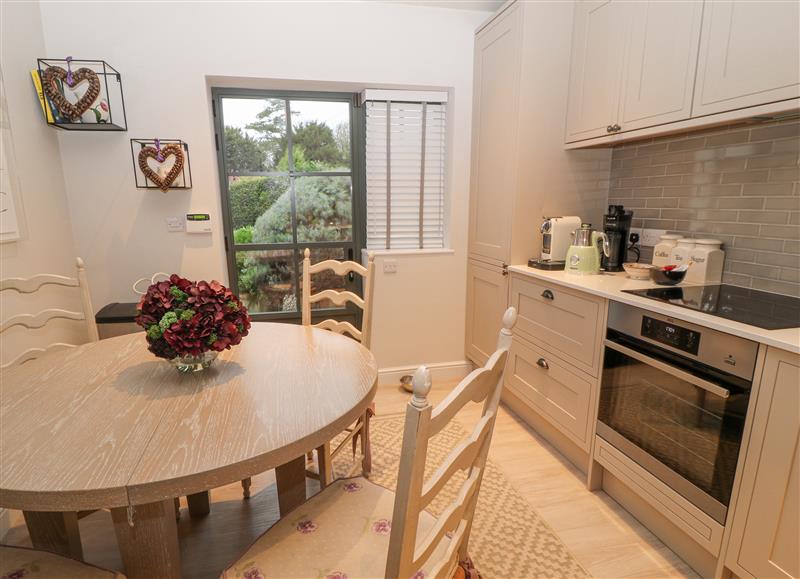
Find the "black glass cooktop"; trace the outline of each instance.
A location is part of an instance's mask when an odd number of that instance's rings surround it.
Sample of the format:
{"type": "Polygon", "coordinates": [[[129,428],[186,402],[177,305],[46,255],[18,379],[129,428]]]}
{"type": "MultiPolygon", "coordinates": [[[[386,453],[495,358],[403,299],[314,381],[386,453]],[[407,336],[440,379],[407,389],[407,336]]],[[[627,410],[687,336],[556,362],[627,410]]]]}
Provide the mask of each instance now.
{"type": "Polygon", "coordinates": [[[731,320],[771,330],[800,327],[800,298],[771,293],[723,284],[715,285],[676,287],[662,287],[638,290],[623,290],[624,292],[672,304],[731,320]]]}

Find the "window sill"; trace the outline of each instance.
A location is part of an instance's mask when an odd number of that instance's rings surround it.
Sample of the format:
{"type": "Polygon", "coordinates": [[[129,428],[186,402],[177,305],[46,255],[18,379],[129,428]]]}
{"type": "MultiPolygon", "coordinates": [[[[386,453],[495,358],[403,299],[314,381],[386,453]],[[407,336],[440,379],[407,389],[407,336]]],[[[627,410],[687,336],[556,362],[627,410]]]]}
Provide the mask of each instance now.
{"type": "Polygon", "coordinates": [[[366,259],[366,258],[369,253],[373,253],[376,257],[387,256],[402,256],[406,255],[411,256],[447,255],[454,255],[456,250],[447,248],[438,248],[436,249],[388,249],[374,250],[362,249],[362,258],[366,259]]]}

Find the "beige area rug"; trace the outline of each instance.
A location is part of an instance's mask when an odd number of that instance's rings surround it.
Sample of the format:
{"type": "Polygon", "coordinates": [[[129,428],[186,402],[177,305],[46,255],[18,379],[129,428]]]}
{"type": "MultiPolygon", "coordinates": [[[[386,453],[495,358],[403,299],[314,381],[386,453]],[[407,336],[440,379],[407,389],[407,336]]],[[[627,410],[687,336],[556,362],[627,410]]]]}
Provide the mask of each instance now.
{"type": "MultiPolygon", "coordinates": [[[[470,556],[485,579],[560,578],[584,578],[590,576],[563,543],[532,507],[510,483],[497,465],[488,460],[480,491],[469,547],[470,556]]],[[[388,488],[395,489],[403,435],[404,415],[375,416],[370,424],[373,459],[371,480],[388,488]]],[[[452,421],[445,429],[431,440],[426,468],[426,479],[456,445],[467,433],[461,425],[452,421]]],[[[465,477],[456,474],[453,479],[427,509],[438,516],[454,497],[465,477]]],[[[337,478],[360,474],[360,460],[354,465],[349,453],[343,452],[335,459],[334,468],[337,478]]]]}

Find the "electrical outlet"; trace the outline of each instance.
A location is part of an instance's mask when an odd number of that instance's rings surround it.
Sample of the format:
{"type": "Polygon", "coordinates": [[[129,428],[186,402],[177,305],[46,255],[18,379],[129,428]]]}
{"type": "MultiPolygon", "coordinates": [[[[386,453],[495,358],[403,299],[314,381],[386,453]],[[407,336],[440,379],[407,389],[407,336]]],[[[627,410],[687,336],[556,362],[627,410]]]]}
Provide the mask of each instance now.
{"type": "Polygon", "coordinates": [[[642,229],[640,235],[640,244],[643,246],[653,247],[658,244],[660,240],[660,236],[665,234],[668,232],[666,230],[654,229],[642,229]]]}
{"type": "Polygon", "coordinates": [[[383,274],[397,274],[397,260],[385,260],[383,263],[383,274]]]}
{"type": "Polygon", "coordinates": [[[170,232],[185,232],[185,223],[184,218],[180,217],[168,217],[164,220],[166,221],[167,229],[170,232]]]}

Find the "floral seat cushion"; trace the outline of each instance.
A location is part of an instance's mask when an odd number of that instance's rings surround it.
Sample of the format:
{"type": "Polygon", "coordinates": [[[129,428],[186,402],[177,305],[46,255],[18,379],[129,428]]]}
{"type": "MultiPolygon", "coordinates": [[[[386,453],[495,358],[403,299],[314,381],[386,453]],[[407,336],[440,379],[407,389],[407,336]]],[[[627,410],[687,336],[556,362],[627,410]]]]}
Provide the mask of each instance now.
{"type": "Polygon", "coordinates": [[[0,545],[0,579],[32,579],[37,578],[60,579],[125,579],[123,574],[98,567],[55,554],[33,549],[0,545]]]}
{"type": "MultiPolygon", "coordinates": [[[[356,477],[337,481],[280,520],[256,540],[254,544],[221,576],[226,579],[306,578],[331,579],[371,579],[384,577],[395,497],[395,493],[361,477],[356,477]]],[[[420,517],[417,542],[435,526],[436,518],[424,511],[420,517]]],[[[439,561],[448,545],[445,538],[428,561],[439,561]]],[[[414,579],[424,579],[428,570],[425,566],[414,575],[414,579]]]]}

